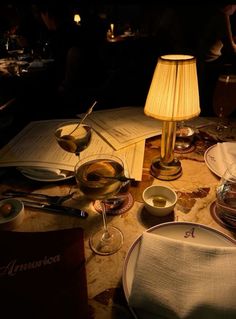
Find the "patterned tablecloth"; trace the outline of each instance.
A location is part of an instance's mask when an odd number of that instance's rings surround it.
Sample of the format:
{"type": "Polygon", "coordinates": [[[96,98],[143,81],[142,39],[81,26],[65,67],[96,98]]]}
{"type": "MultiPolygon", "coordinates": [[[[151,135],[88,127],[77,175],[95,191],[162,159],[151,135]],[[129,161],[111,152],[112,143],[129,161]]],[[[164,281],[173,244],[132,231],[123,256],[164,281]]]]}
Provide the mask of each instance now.
{"type": "MultiPolygon", "coordinates": [[[[150,175],[150,165],[152,158],[160,153],[160,137],[155,137],[147,140],[143,168],[143,177],[141,182],[131,186],[130,191],[134,200],[133,206],[127,211],[119,215],[108,216],[108,223],[115,225],[122,230],[124,237],[124,243],[122,247],[116,254],[105,257],[93,254],[90,249],[88,239],[91,233],[102,227],[102,217],[95,209],[92,203],[83,198],[79,201],[70,200],[65,204],[85,209],[89,213],[89,217],[85,220],[74,217],[54,215],[40,212],[29,208],[25,208],[24,222],[14,230],[19,231],[46,231],[60,229],[80,227],[84,228],[84,237],[86,264],[88,294],[91,318],[98,319],[124,319],[133,318],[127,306],[122,287],[122,272],[126,255],[133,242],[147,229],[158,224],[169,221],[185,221],[199,223],[215,228],[236,239],[236,230],[228,228],[223,224],[216,220],[212,214],[211,209],[216,197],[215,189],[221,179],[209,169],[204,160],[204,154],[206,150],[217,142],[220,138],[212,134],[210,128],[206,127],[196,130],[193,147],[190,152],[176,153],[182,165],[183,173],[181,177],[173,181],[161,181],[150,175]],[[144,208],[142,197],[143,189],[152,184],[165,185],[173,188],[178,193],[178,200],[173,213],[165,217],[155,217],[149,214],[144,208]]],[[[29,180],[13,169],[8,168],[1,178],[0,192],[9,188],[35,191],[50,194],[66,194],[75,183],[74,179],[55,183],[46,183],[29,180]]],[[[227,134],[227,140],[236,140],[236,129],[232,124],[227,134]]]]}

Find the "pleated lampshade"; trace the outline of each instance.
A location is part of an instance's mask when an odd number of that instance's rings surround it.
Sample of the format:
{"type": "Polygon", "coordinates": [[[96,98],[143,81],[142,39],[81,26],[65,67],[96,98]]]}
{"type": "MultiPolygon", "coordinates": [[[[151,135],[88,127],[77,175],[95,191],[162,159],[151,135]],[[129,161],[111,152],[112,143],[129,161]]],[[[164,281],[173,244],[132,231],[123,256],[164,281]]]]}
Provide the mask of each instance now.
{"type": "Polygon", "coordinates": [[[144,111],[146,115],[160,120],[169,121],[181,121],[190,119],[199,115],[200,113],[200,109],[198,85],[196,63],[195,57],[188,55],[177,54],[173,55],[166,55],[159,57],[157,65],[155,69],[153,77],[146,101],[144,111]]]}

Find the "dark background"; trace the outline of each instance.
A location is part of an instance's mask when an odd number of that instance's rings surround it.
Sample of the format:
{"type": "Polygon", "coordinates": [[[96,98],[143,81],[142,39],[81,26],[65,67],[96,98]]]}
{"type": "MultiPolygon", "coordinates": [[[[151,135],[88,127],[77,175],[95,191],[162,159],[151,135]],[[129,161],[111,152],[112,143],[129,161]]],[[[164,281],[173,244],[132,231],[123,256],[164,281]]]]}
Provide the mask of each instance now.
{"type": "MultiPolygon", "coordinates": [[[[66,3],[71,15],[71,22],[75,13],[79,13],[82,18],[81,24],[99,22],[95,27],[95,36],[87,39],[91,48],[96,42],[96,49],[93,56],[100,55],[102,61],[100,66],[104,73],[102,79],[97,81],[97,92],[100,99],[97,108],[108,108],[124,106],[144,106],[154,70],[159,56],[163,54],[179,53],[197,56],[201,37],[204,27],[215,8],[223,3],[208,1],[201,4],[197,1],[175,1],[171,2],[142,0],[130,1],[117,1],[67,0],[66,3]],[[107,43],[106,36],[110,23],[115,23],[115,34],[122,34],[128,24],[138,36],[136,40],[131,39],[120,43],[107,43]],[[101,82],[105,76],[107,80],[101,89],[101,82]],[[98,33],[102,43],[98,45],[98,33]]],[[[52,79],[49,77],[31,81],[18,80],[13,83],[0,79],[0,103],[17,94],[17,103],[13,107],[14,119],[22,117],[27,121],[47,118],[72,117],[88,108],[96,94],[84,91],[85,99],[80,103],[75,100],[70,104],[69,100],[53,100],[53,94],[49,97],[55,88],[52,79]]],[[[57,1],[55,0],[32,0],[10,1],[2,0],[0,6],[0,42],[6,30],[12,26],[19,25],[19,31],[31,41],[35,42],[45,32],[45,28],[36,13],[35,8],[38,1],[57,1]]],[[[203,104],[201,115],[214,115],[211,105],[203,104]]],[[[0,56],[4,57],[4,52],[0,48],[0,56]]],[[[61,4],[62,0],[55,3],[61,4]]]]}

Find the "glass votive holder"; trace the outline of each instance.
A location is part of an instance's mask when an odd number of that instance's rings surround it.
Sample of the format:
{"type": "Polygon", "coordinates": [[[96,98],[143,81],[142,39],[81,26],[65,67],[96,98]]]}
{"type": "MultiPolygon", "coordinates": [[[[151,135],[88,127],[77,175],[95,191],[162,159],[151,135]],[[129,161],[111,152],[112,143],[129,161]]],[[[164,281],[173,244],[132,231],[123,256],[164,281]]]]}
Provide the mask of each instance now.
{"type": "Polygon", "coordinates": [[[195,133],[193,128],[186,126],[179,126],[181,127],[177,127],[176,134],[175,149],[178,151],[183,151],[189,149],[192,145],[194,137],[194,133],[195,133]]]}
{"type": "Polygon", "coordinates": [[[221,219],[231,226],[236,227],[236,163],[231,163],[233,164],[230,164],[221,178],[220,182],[217,188],[216,189],[216,208],[217,212],[221,219]]]}

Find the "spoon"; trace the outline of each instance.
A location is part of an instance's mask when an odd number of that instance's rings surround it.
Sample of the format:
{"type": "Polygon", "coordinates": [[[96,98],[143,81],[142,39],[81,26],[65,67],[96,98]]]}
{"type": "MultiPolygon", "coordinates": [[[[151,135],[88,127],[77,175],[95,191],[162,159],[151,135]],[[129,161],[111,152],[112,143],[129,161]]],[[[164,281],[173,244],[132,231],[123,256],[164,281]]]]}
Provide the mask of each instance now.
{"type": "Polygon", "coordinates": [[[88,182],[89,181],[99,181],[99,180],[104,178],[107,179],[113,179],[123,182],[129,181],[133,181],[136,179],[132,178],[129,178],[125,176],[111,176],[101,175],[97,173],[93,172],[92,172],[87,175],[88,182]]]}
{"type": "Polygon", "coordinates": [[[97,101],[95,101],[92,105],[86,112],[82,119],[81,120],[77,125],[68,135],[70,135],[79,128],[80,125],[82,124],[89,114],[91,114],[95,105],[97,104],[97,101]]]}

